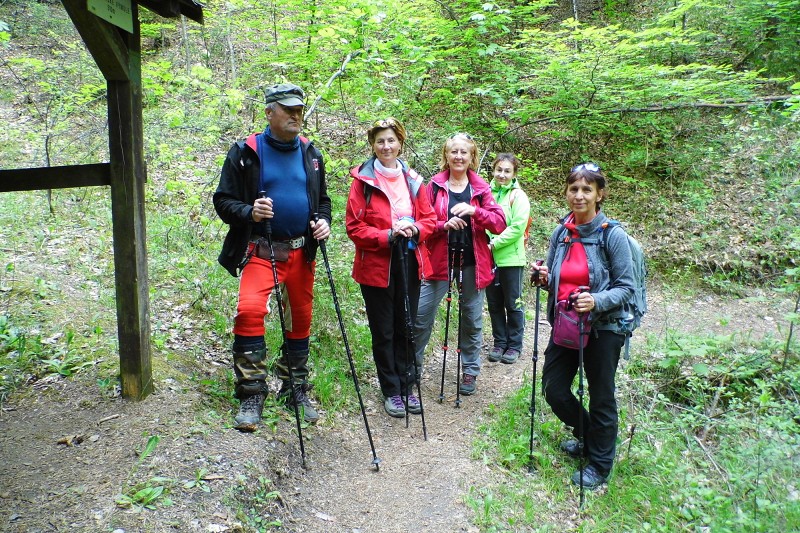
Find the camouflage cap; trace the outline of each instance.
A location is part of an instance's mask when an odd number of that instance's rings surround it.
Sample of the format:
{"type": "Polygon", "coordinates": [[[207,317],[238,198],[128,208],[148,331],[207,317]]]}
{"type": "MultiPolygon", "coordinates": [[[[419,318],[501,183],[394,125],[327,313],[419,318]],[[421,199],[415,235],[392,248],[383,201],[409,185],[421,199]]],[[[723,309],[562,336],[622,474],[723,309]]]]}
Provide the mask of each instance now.
{"type": "Polygon", "coordinates": [[[277,102],[286,106],[305,106],[304,99],[305,97],[304,92],[299,86],[289,83],[281,83],[267,88],[265,91],[265,103],[277,102]]]}

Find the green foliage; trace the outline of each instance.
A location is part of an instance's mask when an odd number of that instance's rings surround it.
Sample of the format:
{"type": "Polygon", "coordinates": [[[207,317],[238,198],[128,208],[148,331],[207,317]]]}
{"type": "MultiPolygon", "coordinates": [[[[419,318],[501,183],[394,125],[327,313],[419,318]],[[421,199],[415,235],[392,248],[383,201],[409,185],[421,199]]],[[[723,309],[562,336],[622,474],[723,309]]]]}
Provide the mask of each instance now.
{"type": "Polygon", "coordinates": [[[754,531],[793,530],[800,526],[800,507],[794,495],[794,473],[791,461],[786,460],[800,440],[797,422],[800,412],[795,396],[799,385],[797,369],[780,371],[773,341],[751,343],[730,337],[672,337],[668,344],[651,346],[655,353],[646,359],[633,360],[626,373],[617,375],[621,414],[617,459],[607,490],[587,494],[587,505],[578,523],[562,522],[577,503],[577,489],[563,482],[578,466],[558,450],[558,443],[569,435],[537,395],[533,476],[527,473],[530,463],[528,456],[530,384],[526,383],[502,405],[494,407],[479,433],[485,435],[475,447],[486,463],[503,469],[502,483],[471,490],[466,500],[475,513],[477,523],[485,530],[528,530],[558,531],[574,528],[581,531],[664,531],[706,529],[714,531],[754,531]]]}
{"type": "Polygon", "coordinates": [[[194,489],[198,489],[204,492],[211,492],[211,488],[206,478],[208,474],[208,470],[205,468],[199,468],[195,473],[194,478],[189,480],[185,480],[183,484],[183,488],[190,490],[194,489]]]}
{"type": "Polygon", "coordinates": [[[157,505],[166,506],[172,506],[172,501],[168,496],[170,486],[174,484],[174,480],[162,477],[153,477],[141,486],[139,485],[132,487],[122,494],[117,495],[115,502],[119,507],[130,507],[154,510],[157,505]]]}
{"type": "Polygon", "coordinates": [[[283,525],[280,519],[280,492],[276,490],[273,481],[264,476],[259,476],[255,481],[241,474],[237,480],[237,484],[228,495],[229,505],[235,510],[237,518],[245,523],[255,531],[262,533],[283,525]]]}
{"type": "Polygon", "coordinates": [[[69,330],[64,333],[56,333],[52,338],[45,338],[39,333],[30,333],[10,320],[8,316],[0,315],[0,405],[24,383],[36,381],[41,377],[52,375],[63,377],[71,377],[82,369],[93,366],[97,363],[90,357],[91,353],[86,344],[77,344],[74,331],[69,330]]]}
{"type": "MultiPolygon", "coordinates": [[[[126,488],[115,497],[115,503],[122,508],[132,507],[140,509],[155,509],[157,505],[166,506],[171,506],[173,502],[168,496],[177,481],[173,479],[161,476],[150,477],[146,482],[134,484],[126,488]]],[[[154,453],[160,441],[160,435],[150,435],[144,447],[140,452],[137,463],[132,468],[131,477],[135,474],[137,469],[154,453]]]]}
{"type": "Polygon", "coordinates": [[[728,63],[739,69],[763,70],[768,77],[797,76],[800,72],[796,60],[800,47],[797,38],[800,25],[800,4],[795,0],[782,0],[767,2],[756,0],[744,0],[733,3],[718,0],[676,2],[676,7],[662,18],[663,23],[679,24],[683,26],[701,28],[708,33],[704,55],[713,61],[728,63]]]}
{"type": "Polygon", "coordinates": [[[83,368],[94,365],[94,361],[86,361],[83,355],[74,351],[76,350],[72,346],[74,338],[74,332],[68,331],[65,336],[65,346],[56,348],[55,352],[51,358],[42,360],[46,370],[49,373],[54,373],[64,377],[68,377],[83,368]]]}

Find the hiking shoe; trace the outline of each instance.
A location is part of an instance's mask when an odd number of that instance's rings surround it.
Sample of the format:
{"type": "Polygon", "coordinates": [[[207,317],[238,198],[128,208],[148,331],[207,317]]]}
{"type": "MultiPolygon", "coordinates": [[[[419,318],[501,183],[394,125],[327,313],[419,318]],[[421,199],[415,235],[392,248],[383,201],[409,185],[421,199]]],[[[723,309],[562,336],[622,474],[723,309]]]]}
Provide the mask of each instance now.
{"type": "Polygon", "coordinates": [[[254,432],[256,427],[260,422],[262,414],[265,398],[264,394],[258,394],[249,396],[241,400],[239,411],[235,419],[236,424],[235,428],[244,431],[254,432]]]}
{"type": "MultiPolygon", "coordinates": [[[[607,475],[603,475],[593,464],[588,464],[583,471],[583,487],[590,490],[595,490],[603,484],[607,482],[607,475]]],[[[580,485],[580,469],[572,475],[571,480],[575,485],[580,485]]]]}
{"type": "MultiPolygon", "coordinates": [[[[580,458],[579,443],[576,439],[570,439],[560,443],[560,449],[564,452],[571,457],[576,459],[580,458]]],[[[584,445],[583,455],[587,457],[587,451],[584,445]]]]}
{"type": "Polygon", "coordinates": [[[472,375],[464,373],[462,379],[459,389],[460,393],[468,396],[474,394],[476,390],[476,384],[477,376],[472,375]]]}
{"type": "Polygon", "coordinates": [[[501,362],[505,364],[512,364],[516,362],[520,355],[520,351],[515,349],[510,348],[504,352],[501,358],[501,362]]]}
{"type": "Polygon", "coordinates": [[[488,361],[493,362],[497,362],[501,360],[504,353],[504,349],[496,346],[491,349],[488,355],[488,361]]]}
{"type": "Polygon", "coordinates": [[[282,387],[278,395],[279,400],[283,402],[286,407],[293,411],[296,401],[304,421],[310,424],[316,423],[320,417],[307,393],[314,387],[306,383],[295,384],[294,390],[294,394],[290,394],[290,387],[288,382],[284,382],[282,387]]]}
{"type": "MultiPolygon", "coordinates": [[[[403,418],[405,415],[405,405],[401,396],[399,395],[393,395],[385,398],[384,405],[385,411],[392,417],[399,418],[403,418]]],[[[410,412],[410,406],[409,409],[410,412]]]]}
{"type": "Polygon", "coordinates": [[[409,413],[414,414],[420,414],[422,410],[422,407],[418,397],[412,394],[408,396],[407,401],[408,409],[409,413]]]}

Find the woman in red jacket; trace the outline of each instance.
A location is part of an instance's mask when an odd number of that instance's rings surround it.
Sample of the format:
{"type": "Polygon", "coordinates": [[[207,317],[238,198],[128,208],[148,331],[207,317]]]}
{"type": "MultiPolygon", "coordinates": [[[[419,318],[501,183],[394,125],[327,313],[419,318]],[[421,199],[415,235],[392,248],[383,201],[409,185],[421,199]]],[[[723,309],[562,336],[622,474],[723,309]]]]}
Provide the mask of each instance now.
{"type": "Polygon", "coordinates": [[[459,389],[461,394],[468,395],[474,394],[481,365],[484,290],[493,280],[493,260],[486,231],[499,235],[507,226],[503,208],[495,202],[489,186],[477,173],[479,163],[477,145],[469,134],[459,133],[450,136],[443,146],[440,163],[441,172],[433,177],[427,187],[429,197],[437,218],[434,233],[427,241],[434,273],[422,283],[415,333],[417,362],[421,365],[425,348],[429,340],[437,309],[448,288],[451,275],[463,284],[458,303],[461,312],[460,345],[463,375],[460,380],[459,389]]]}
{"type": "Polygon", "coordinates": [[[408,338],[407,318],[414,324],[419,299],[420,281],[431,273],[428,250],[423,241],[430,236],[436,222],[422,178],[399,158],[406,136],[405,127],[396,119],[388,118],[374,123],[366,134],[374,155],[362,165],[351,170],[352,180],[346,210],[346,231],[356,248],[352,276],[360,285],[366,308],[372,339],[372,350],[386,411],[392,417],[404,417],[406,411],[416,414],[422,412],[419,398],[413,394],[412,386],[415,382],[413,338],[408,338]],[[406,317],[405,299],[407,288],[410,317],[406,317]],[[401,269],[402,256],[407,258],[405,276],[401,269]]]}

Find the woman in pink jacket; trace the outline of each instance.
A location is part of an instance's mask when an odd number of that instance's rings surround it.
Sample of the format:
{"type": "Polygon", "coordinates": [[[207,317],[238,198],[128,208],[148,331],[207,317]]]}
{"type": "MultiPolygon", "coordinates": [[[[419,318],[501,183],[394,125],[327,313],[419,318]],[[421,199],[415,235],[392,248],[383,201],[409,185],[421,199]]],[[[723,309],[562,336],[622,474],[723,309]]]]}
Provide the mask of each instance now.
{"type": "Polygon", "coordinates": [[[422,178],[399,158],[406,136],[405,128],[395,118],[376,121],[368,131],[368,141],[375,155],[351,171],[352,180],[346,210],[346,232],[356,247],[352,276],[360,285],[365,304],[372,340],[372,351],[386,411],[392,417],[404,417],[407,410],[415,415],[421,412],[421,403],[411,389],[416,380],[414,368],[413,338],[409,338],[408,318],[414,324],[419,298],[421,280],[431,274],[428,250],[423,241],[431,235],[436,222],[422,178]],[[406,317],[405,297],[407,289],[410,316],[406,317]],[[402,273],[402,263],[406,263],[407,271],[402,273]]]}
{"type": "Polygon", "coordinates": [[[434,232],[426,243],[430,251],[433,273],[422,282],[415,332],[417,362],[421,366],[425,349],[429,340],[438,306],[447,292],[452,269],[452,280],[462,279],[462,290],[458,300],[461,312],[460,342],[463,375],[460,380],[459,389],[461,394],[470,395],[476,391],[476,380],[481,368],[481,361],[484,290],[493,280],[493,261],[486,230],[499,235],[506,227],[504,212],[494,199],[488,184],[476,173],[479,163],[477,145],[469,134],[457,133],[449,137],[443,146],[440,162],[442,172],[432,177],[427,187],[428,196],[437,218],[434,232]]]}

